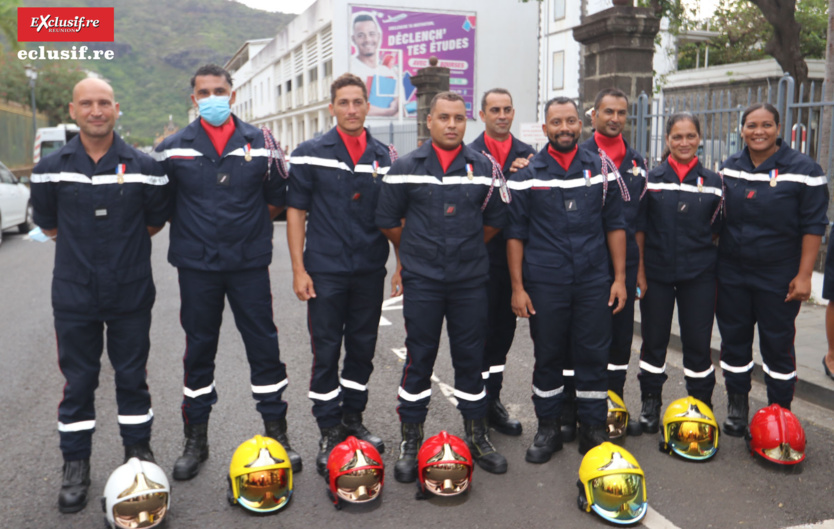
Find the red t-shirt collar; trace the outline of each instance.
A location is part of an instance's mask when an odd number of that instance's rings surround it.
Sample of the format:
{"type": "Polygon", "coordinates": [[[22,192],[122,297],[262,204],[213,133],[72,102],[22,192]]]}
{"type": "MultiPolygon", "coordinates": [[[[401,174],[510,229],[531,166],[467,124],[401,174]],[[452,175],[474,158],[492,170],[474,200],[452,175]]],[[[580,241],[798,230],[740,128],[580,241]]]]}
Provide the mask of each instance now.
{"type": "Polygon", "coordinates": [[[444,174],[445,174],[452,162],[462,150],[462,144],[459,144],[456,149],[452,150],[446,150],[439,148],[436,144],[432,142],[432,146],[437,156],[442,168],[444,174]]]}
{"type": "Polygon", "coordinates": [[[501,168],[503,168],[508,157],[512,146],[512,136],[508,136],[506,140],[500,141],[492,138],[485,133],[484,138],[485,144],[489,152],[496,160],[501,168]]]}
{"type": "Polygon", "coordinates": [[[234,120],[230,117],[226,123],[216,127],[206,122],[204,119],[200,118],[201,124],[218,154],[222,156],[224,150],[228,141],[234,133],[235,129],[234,120]]]}
{"type": "Polygon", "coordinates": [[[603,135],[598,131],[594,131],[594,137],[595,141],[598,145],[614,163],[618,169],[621,165],[626,153],[626,146],[621,134],[613,138],[603,135]]]}
{"type": "Polygon", "coordinates": [[[362,155],[365,151],[367,146],[367,132],[364,128],[359,136],[352,136],[347,134],[340,130],[337,125],[337,131],[347,149],[352,161],[354,165],[358,162],[362,155]]]}
{"type": "Polygon", "coordinates": [[[698,158],[694,157],[688,164],[682,164],[674,159],[671,155],[667,159],[669,164],[675,172],[682,183],[686,176],[695,166],[698,162],[698,158]]]}
{"type": "Polygon", "coordinates": [[[572,151],[565,153],[555,150],[552,145],[548,145],[548,152],[559,164],[567,172],[575,156],[578,151],[578,147],[576,145],[572,151]]]}

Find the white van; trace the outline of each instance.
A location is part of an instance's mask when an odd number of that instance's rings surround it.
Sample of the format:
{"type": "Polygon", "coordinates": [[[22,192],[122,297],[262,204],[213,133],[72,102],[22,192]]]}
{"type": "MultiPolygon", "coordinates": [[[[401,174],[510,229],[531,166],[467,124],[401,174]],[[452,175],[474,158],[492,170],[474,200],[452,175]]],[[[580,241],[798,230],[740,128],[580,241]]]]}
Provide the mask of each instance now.
{"type": "Polygon", "coordinates": [[[76,124],[61,124],[55,127],[49,127],[37,129],[34,146],[33,155],[33,161],[36,165],[41,159],[49,154],[58,150],[62,147],[71,139],[79,133],[80,129],[76,124]]]}

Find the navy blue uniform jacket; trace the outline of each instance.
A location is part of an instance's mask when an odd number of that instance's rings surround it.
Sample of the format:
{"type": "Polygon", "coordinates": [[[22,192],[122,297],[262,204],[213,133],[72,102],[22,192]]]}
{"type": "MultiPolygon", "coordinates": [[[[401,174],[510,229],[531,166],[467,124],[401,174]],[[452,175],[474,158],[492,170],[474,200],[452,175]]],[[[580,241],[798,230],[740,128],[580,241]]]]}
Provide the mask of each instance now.
{"type": "Polygon", "coordinates": [[[614,173],[607,175],[608,182],[605,198],[600,156],[579,148],[567,173],[544,147],[531,161],[530,165],[512,175],[509,183],[513,198],[509,206],[510,224],[505,233],[506,239],[519,239],[524,241],[523,277],[525,281],[562,285],[609,280],[609,265],[606,232],[625,229],[620,194],[614,173]]]}
{"type": "Polygon", "coordinates": [[[306,233],[306,245],[304,253],[304,267],[311,273],[367,274],[384,268],[388,257],[389,242],[376,226],[375,215],[382,179],[391,165],[388,147],[374,138],[367,132],[367,147],[355,166],[335,126],[323,136],[303,142],[292,152],[287,202],[287,206],[309,212],[306,233]]]}
{"type": "MultiPolygon", "coordinates": [[[[506,239],[502,230],[492,238],[487,244],[487,248],[490,260],[490,265],[506,269],[507,267],[506,239]]],[[[529,145],[519,140],[513,136],[511,149],[502,168],[503,175],[508,179],[510,174],[510,168],[514,160],[518,158],[527,158],[531,155],[535,154],[535,150],[529,145]]],[[[468,146],[478,152],[485,152],[491,154],[486,145],[483,132],[468,146]]]]}
{"type": "Polygon", "coordinates": [[[492,181],[492,164],[485,156],[465,146],[450,165],[445,175],[431,144],[428,140],[421,147],[396,161],[384,178],[376,214],[377,226],[384,229],[400,227],[402,217],[405,222],[399,249],[401,264],[406,271],[432,280],[445,282],[486,281],[488,277],[489,262],[483,232],[484,225],[502,229],[507,223],[507,211],[496,186],[483,212],[481,208],[489,192],[492,181]],[[467,164],[472,165],[472,179],[468,177],[467,164]]]}
{"type": "Polygon", "coordinates": [[[261,130],[240,120],[234,114],[235,130],[220,157],[197,118],[185,128],[164,140],[156,149],[155,156],[162,164],[171,181],[174,195],[174,211],[171,223],[168,260],[173,266],[204,271],[234,271],[268,266],[272,258],[272,242],[273,226],[267,204],[280,208],[285,206],[286,182],[273,166],[267,171],[269,151],[265,147],[264,135],[261,130]],[[251,161],[245,160],[245,147],[250,147],[251,161]]]}
{"type": "Polygon", "coordinates": [[[52,287],[52,304],[56,316],[75,319],[104,319],[151,309],[155,296],[150,259],[151,242],[147,227],[164,225],[170,213],[168,180],[161,166],[150,157],[129,146],[114,132],[114,141],[107,153],[95,164],[85,151],[79,136],[74,137],[63,148],[40,161],[33,170],[31,181],[31,194],[35,223],[45,230],[58,229],[52,287]],[[121,163],[124,170],[120,180],[118,167],[121,163]]]}
{"type": "Polygon", "coordinates": [[[644,262],[647,278],[657,282],[670,283],[690,280],[709,270],[715,271],[717,256],[717,248],[712,242],[712,235],[719,233],[722,220],[719,209],[723,193],[720,175],[706,169],[699,162],[691,169],[682,182],[668,162],[664,163],[650,171],[647,195],[641,207],[638,231],[645,232],[644,262]]]}

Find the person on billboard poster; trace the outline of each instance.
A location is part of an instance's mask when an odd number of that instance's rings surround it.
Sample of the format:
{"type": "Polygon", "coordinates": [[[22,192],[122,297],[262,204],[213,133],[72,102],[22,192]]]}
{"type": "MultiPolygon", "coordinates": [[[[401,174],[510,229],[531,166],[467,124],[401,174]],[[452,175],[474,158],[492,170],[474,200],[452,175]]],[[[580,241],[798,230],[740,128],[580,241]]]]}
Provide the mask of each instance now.
{"type": "Polygon", "coordinates": [[[399,108],[398,93],[398,75],[392,67],[397,65],[396,56],[392,54],[381,54],[379,48],[382,41],[382,33],[381,28],[375,16],[368,12],[364,11],[355,14],[352,25],[351,39],[356,49],[356,54],[351,57],[350,64],[350,70],[364,81],[367,87],[370,109],[367,116],[393,116],[397,114],[399,108]]]}

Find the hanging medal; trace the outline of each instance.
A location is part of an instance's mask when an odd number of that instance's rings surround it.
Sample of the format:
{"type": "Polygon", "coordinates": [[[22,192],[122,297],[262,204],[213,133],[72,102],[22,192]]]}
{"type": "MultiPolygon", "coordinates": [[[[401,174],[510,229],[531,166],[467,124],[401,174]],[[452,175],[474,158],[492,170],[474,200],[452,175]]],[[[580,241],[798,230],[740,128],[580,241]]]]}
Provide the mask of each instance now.
{"type": "Polygon", "coordinates": [[[244,147],[244,157],[246,162],[250,162],[252,160],[251,149],[251,144],[247,143],[244,147]]]}
{"type": "Polygon", "coordinates": [[[466,165],[467,176],[470,181],[474,178],[473,168],[472,164],[468,163],[466,165]]]}
{"type": "Polygon", "coordinates": [[[126,164],[117,164],[116,168],[117,180],[118,184],[123,184],[124,182],[124,176],[126,168],[126,164]]]}
{"type": "Polygon", "coordinates": [[[372,164],[372,168],[373,170],[372,174],[373,178],[377,178],[378,174],[379,164],[377,160],[374,160],[372,164]]]}
{"type": "Polygon", "coordinates": [[[640,175],[640,169],[636,160],[632,159],[633,166],[632,173],[635,177],[640,175]]]}
{"type": "Polygon", "coordinates": [[[770,184],[771,187],[776,187],[777,183],[778,171],[778,169],[774,169],[769,172],[770,184]]]}
{"type": "Polygon", "coordinates": [[[585,186],[590,188],[591,184],[591,171],[586,169],[587,170],[583,170],[583,173],[585,181],[585,186]]]}
{"type": "Polygon", "coordinates": [[[700,177],[700,175],[697,179],[697,183],[698,191],[699,193],[703,192],[703,177],[700,177]]]}

